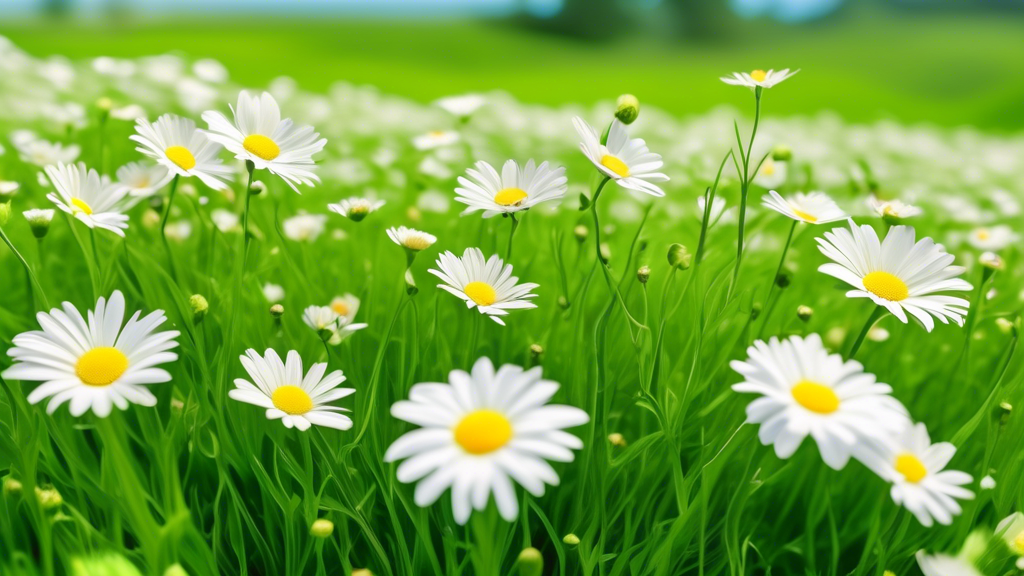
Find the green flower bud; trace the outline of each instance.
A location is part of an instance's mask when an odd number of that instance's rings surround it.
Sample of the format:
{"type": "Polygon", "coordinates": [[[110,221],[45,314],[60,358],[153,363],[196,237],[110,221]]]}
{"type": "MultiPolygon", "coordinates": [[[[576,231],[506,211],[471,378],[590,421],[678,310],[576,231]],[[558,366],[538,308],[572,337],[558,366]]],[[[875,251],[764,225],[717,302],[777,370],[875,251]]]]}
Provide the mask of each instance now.
{"type": "Polygon", "coordinates": [[[627,442],[622,434],[617,432],[609,434],[608,439],[609,443],[614,446],[619,447],[623,447],[627,446],[627,442]]]}
{"type": "Polygon", "coordinates": [[[638,117],[640,110],[640,104],[638,99],[632,94],[622,94],[617,100],[617,105],[615,113],[615,117],[624,124],[628,125],[634,122],[638,117]]]}
{"type": "Polygon", "coordinates": [[[685,270],[689,268],[692,260],[692,256],[684,245],[678,243],[674,243],[669,248],[667,256],[669,265],[680,270],[685,270]]]}
{"type": "Polygon", "coordinates": [[[780,272],[776,277],[775,282],[777,286],[781,289],[785,289],[789,287],[791,283],[790,278],[788,274],[784,272],[780,272]]]}
{"type": "Polygon", "coordinates": [[[163,576],[189,576],[188,574],[181,565],[176,563],[170,566],[164,571],[163,576]]]}
{"type": "Polygon", "coordinates": [[[567,310],[570,306],[570,304],[568,300],[567,300],[565,296],[559,296],[558,299],[558,304],[563,310],[567,310]]]}
{"type": "Polygon", "coordinates": [[[3,484],[3,491],[5,495],[11,495],[13,496],[21,493],[23,487],[20,481],[8,476],[4,479],[3,484]]]}
{"type": "Polygon", "coordinates": [[[800,305],[797,309],[797,314],[798,318],[804,322],[808,322],[812,317],[814,312],[813,309],[805,305],[800,305]]]}
{"type": "Polygon", "coordinates": [[[8,223],[11,212],[11,200],[4,203],[0,203],[0,226],[6,225],[8,223]]]}
{"type": "Polygon", "coordinates": [[[363,568],[359,569],[353,569],[351,576],[373,576],[372,572],[367,568],[363,568]]]}
{"type": "Polygon", "coordinates": [[[37,486],[35,490],[38,501],[44,510],[52,510],[58,508],[64,503],[61,495],[56,489],[52,488],[43,489],[37,486]]]}
{"type": "Polygon", "coordinates": [[[649,266],[644,265],[638,269],[637,275],[638,281],[642,284],[646,284],[649,280],[651,272],[649,266]]]}
{"type": "Polygon", "coordinates": [[[570,548],[574,548],[580,544],[580,540],[574,533],[569,533],[562,540],[565,545],[570,548]]]}
{"type": "Polygon", "coordinates": [[[541,576],[543,571],[543,557],[538,549],[530,547],[523,550],[520,554],[517,560],[517,564],[520,576],[541,576]]]}
{"type": "Polygon", "coordinates": [[[270,307],[270,313],[275,319],[279,319],[284,313],[284,307],[280,304],[275,304],[270,307]]]}
{"type": "Polygon", "coordinates": [[[759,302],[754,302],[751,307],[750,317],[752,321],[757,319],[760,315],[763,309],[763,304],[759,302]]]}
{"type": "Polygon", "coordinates": [[[47,234],[50,228],[51,223],[55,213],[54,209],[32,209],[22,213],[28,222],[34,236],[38,239],[44,238],[47,234]]]}
{"type": "Polygon", "coordinates": [[[419,291],[412,274],[411,269],[407,268],[404,275],[406,286],[407,294],[411,296],[415,296],[419,291]]]}
{"type": "Polygon", "coordinates": [[[979,263],[987,269],[994,271],[1001,271],[1005,270],[1005,262],[998,254],[991,252],[984,252],[979,258],[979,263]]]}
{"type": "Polygon", "coordinates": [[[193,294],[189,299],[189,303],[193,313],[193,320],[196,325],[202,322],[209,308],[208,301],[200,294],[193,294]]]}
{"type": "Polygon", "coordinates": [[[258,195],[267,191],[267,186],[261,181],[252,181],[252,185],[250,189],[250,194],[254,195],[258,195]]]}
{"type": "Polygon", "coordinates": [[[600,251],[601,259],[604,263],[608,263],[611,257],[611,252],[610,245],[606,243],[601,243],[600,247],[600,251]]]}
{"type": "Polygon", "coordinates": [[[771,152],[773,161],[788,161],[792,159],[792,149],[787,145],[781,144],[775,146],[771,152]]]}
{"type": "Polygon", "coordinates": [[[334,525],[332,521],[324,518],[321,518],[314,521],[310,529],[310,534],[315,537],[325,539],[331,536],[334,529],[334,525]]]}
{"type": "Polygon", "coordinates": [[[583,243],[587,238],[589,233],[589,229],[584,225],[580,224],[582,225],[577,225],[574,229],[574,235],[576,239],[579,243],[583,243]]]}
{"type": "Polygon", "coordinates": [[[103,112],[109,112],[113,108],[114,104],[112,100],[108,97],[100,97],[96,102],[96,108],[103,112]]]}
{"type": "Polygon", "coordinates": [[[997,410],[997,414],[999,422],[1001,426],[1005,425],[1008,421],[1012,413],[1013,407],[1009,402],[1004,401],[999,404],[997,410]]]}
{"type": "Polygon", "coordinates": [[[529,349],[530,351],[531,357],[535,359],[539,359],[542,354],[543,354],[544,350],[542,346],[538,344],[532,344],[529,349]]]}

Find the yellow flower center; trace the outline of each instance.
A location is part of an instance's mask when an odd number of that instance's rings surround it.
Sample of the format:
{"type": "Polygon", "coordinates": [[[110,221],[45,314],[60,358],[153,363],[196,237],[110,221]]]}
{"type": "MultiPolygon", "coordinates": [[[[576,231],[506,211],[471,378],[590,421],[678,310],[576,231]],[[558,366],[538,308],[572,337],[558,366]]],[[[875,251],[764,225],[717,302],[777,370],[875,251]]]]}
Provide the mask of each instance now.
{"type": "Polygon", "coordinates": [[[280,155],[280,148],[273,140],[268,137],[257,134],[253,134],[246,137],[243,142],[244,149],[250,153],[266,161],[271,161],[280,155]]]}
{"type": "Polygon", "coordinates": [[[896,471],[903,475],[908,482],[914,483],[918,483],[927,475],[927,471],[924,465],[915,455],[908,453],[904,453],[897,456],[895,467],[896,471]]]}
{"type": "Polygon", "coordinates": [[[503,206],[508,206],[517,205],[527,198],[527,193],[523,190],[519,188],[505,188],[497,193],[494,198],[494,202],[503,206]]]}
{"type": "Polygon", "coordinates": [[[475,281],[467,284],[464,288],[465,294],[473,300],[477,304],[481,306],[489,306],[497,300],[497,295],[495,289],[487,283],[475,281]]]}
{"type": "Polygon", "coordinates": [[[796,215],[801,218],[810,223],[814,223],[817,222],[818,218],[811,214],[791,206],[791,208],[796,215]]]}
{"type": "Polygon", "coordinates": [[[629,168],[623,161],[616,157],[611,155],[604,155],[601,160],[601,164],[619,176],[624,178],[629,176],[630,174],[629,168]]]}
{"type": "Polygon", "coordinates": [[[1024,531],[1022,531],[1014,538],[1012,547],[1018,555],[1024,555],[1024,531]]]}
{"type": "Polygon", "coordinates": [[[431,245],[424,236],[414,235],[404,239],[403,246],[414,251],[420,251],[427,248],[431,245]]]}
{"type": "Polygon", "coordinates": [[[289,415],[299,415],[304,414],[313,408],[313,402],[308,393],[298,386],[290,385],[283,385],[274,390],[271,399],[275,407],[289,415]]]}
{"type": "Polygon", "coordinates": [[[167,158],[183,170],[190,170],[195,167],[196,161],[192,153],[186,148],[182,146],[171,146],[165,149],[165,154],[167,158]]]}
{"type": "Polygon", "coordinates": [[[330,308],[340,316],[347,316],[350,309],[348,305],[344,300],[338,300],[331,303],[330,308]]]}
{"type": "Polygon", "coordinates": [[[429,133],[430,136],[435,138],[439,138],[447,134],[443,131],[439,130],[434,130],[429,133]]]}
{"type": "Polygon", "coordinates": [[[976,234],[977,239],[984,241],[989,239],[991,236],[990,232],[986,229],[982,228],[977,231],[976,234]]]}
{"type": "Polygon", "coordinates": [[[112,384],[127,370],[129,363],[128,358],[119,349],[112,347],[96,347],[83,354],[78,360],[75,366],[76,375],[85,384],[91,386],[106,386],[112,384]]]}
{"type": "Polygon", "coordinates": [[[906,299],[909,295],[909,290],[906,284],[898,277],[890,273],[882,271],[876,271],[870,273],[863,277],[862,282],[865,289],[879,297],[891,301],[900,301],[906,299]]]}
{"type": "Polygon", "coordinates": [[[761,170],[761,174],[765,176],[771,176],[775,174],[776,168],[773,162],[768,162],[763,166],[761,170]]]}
{"type": "Polygon", "coordinates": [[[512,437],[513,432],[511,424],[503,414],[492,410],[483,409],[472,412],[464,417],[455,428],[454,433],[456,442],[465,450],[471,454],[478,455],[486,454],[502,448],[512,437]]]}
{"type": "Polygon", "coordinates": [[[757,82],[762,82],[766,79],[767,73],[763,70],[755,70],[750,73],[750,77],[757,82]]]}
{"type": "Polygon", "coordinates": [[[791,393],[795,400],[802,406],[811,411],[821,414],[828,414],[838,410],[841,401],[832,389],[824,385],[806,380],[801,380],[791,389],[791,393]]]}
{"type": "Polygon", "coordinates": [[[92,215],[93,211],[90,205],[80,198],[75,197],[71,201],[72,205],[80,211],[88,215],[92,215]]]}

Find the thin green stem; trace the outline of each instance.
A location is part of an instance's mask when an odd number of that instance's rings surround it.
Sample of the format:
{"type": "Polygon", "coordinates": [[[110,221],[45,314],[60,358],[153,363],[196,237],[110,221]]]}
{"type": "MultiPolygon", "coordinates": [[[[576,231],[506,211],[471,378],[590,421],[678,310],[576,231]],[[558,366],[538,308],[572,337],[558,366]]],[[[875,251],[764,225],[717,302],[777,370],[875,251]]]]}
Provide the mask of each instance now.
{"type": "Polygon", "coordinates": [[[100,294],[95,263],[84,243],[74,224],[75,218],[68,216],[67,221],[72,233],[82,252],[83,258],[85,260],[93,291],[94,298],[98,298],[100,294]]]}
{"type": "Polygon", "coordinates": [[[872,313],[854,342],[850,350],[846,356],[847,359],[852,359],[855,357],[865,338],[872,327],[887,311],[884,307],[876,305],[872,313]]]}
{"type": "Polygon", "coordinates": [[[519,224],[519,222],[516,217],[515,213],[510,213],[511,222],[510,233],[508,243],[506,257],[505,261],[507,265],[510,261],[512,255],[513,241],[514,235],[519,224]]]}
{"type": "Polygon", "coordinates": [[[45,309],[49,310],[49,304],[44,291],[35,274],[27,262],[21,254],[15,247],[1,227],[0,228],[0,237],[22,264],[32,284],[38,292],[45,309]]]}
{"type": "Polygon", "coordinates": [[[792,241],[798,220],[793,220],[775,274],[770,280],[770,287],[764,303],[764,316],[761,327],[758,332],[759,339],[767,326],[770,315],[774,308],[774,304],[771,300],[780,275],[784,266],[786,257],[792,241]]]}
{"type": "Polygon", "coordinates": [[[248,175],[247,185],[245,191],[245,201],[243,215],[243,260],[242,275],[244,278],[247,262],[249,245],[251,240],[248,227],[250,210],[251,192],[253,178],[253,174],[255,167],[251,161],[247,161],[246,164],[248,175]]]}
{"type": "Polygon", "coordinates": [[[164,212],[161,224],[160,231],[163,243],[167,254],[171,276],[177,282],[177,275],[174,260],[166,234],[165,230],[172,208],[175,194],[179,181],[180,175],[176,174],[173,179],[170,185],[167,202],[164,208],[164,212]]]}
{"type": "Polygon", "coordinates": [[[743,158],[743,168],[741,186],[741,202],[739,214],[739,220],[737,244],[737,254],[730,291],[730,296],[737,283],[744,249],[744,235],[746,211],[749,187],[752,179],[749,169],[751,151],[756,135],[760,116],[762,88],[758,86],[755,90],[755,116],[751,135],[747,145],[747,151],[743,158]]]}

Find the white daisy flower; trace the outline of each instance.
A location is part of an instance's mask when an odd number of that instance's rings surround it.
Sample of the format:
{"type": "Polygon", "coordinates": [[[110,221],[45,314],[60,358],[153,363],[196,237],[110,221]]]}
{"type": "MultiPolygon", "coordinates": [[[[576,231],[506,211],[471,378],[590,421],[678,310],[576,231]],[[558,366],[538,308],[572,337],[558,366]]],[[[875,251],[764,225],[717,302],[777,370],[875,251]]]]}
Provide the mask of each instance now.
{"type": "Polygon", "coordinates": [[[973,229],[967,236],[967,242],[973,247],[980,250],[999,251],[1019,241],[1020,237],[1012,228],[1006,225],[999,225],[991,227],[981,227],[973,229]]]}
{"type": "Polygon", "coordinates": [[[333,299],[328,307],[338,315],[336,323],[337,328],[329,343],[333,345],[338,345],[354,332],[368,327],[367,323],[355,323],[354,321],[360,305],[360,299],[348,292],[342,296],[338,296],[333,299]]]}
{"type": "Polygon", "coordinates": [[[146,118],[146,110],[137,104],[130,104],[123,107],[115,108],[111,109],[109,114],[112,119],[127,121],[135,121],[141,118],[146,118]]]}
{"type": "Polygon", "coordinates": [[[301,214],[285,219],[282,223],[282,229],[286,237],[293,241],[308,242],[315,242],[325,229],[327,220],[327,216],[322,214],[301,214]]]}
{"type": "Polygon", "coordinates": [[[268,348],[262,358],[255,349],[249,349],[239,359],[254,382],[239,378],[234,381],[236,388],[228,392],[232,399],[266,408],[266,418],[273,420],[281,419],[285,427],[305,431],[313,424],[348,431],[352,426],[352,419],[340,413],[350,410],[328,404],[355,393],[355,389],[338,387],[347,379],[339,369],[326,375],[327,363],[313,363],[303,377],[301,358],[296,350],[289,351],[285,363],[274,350],[268,348]]]}
{"type": "Polygon", "coordinates": [[[819,271],[837,278],[851,285],[854,289],[846,293],[850,298],[869,298],[876,304],[885,308],[904,323],[908,322],[907,313],[918,319],[929,332],[934,328],[933,316],[945,324],[952,320],[962,327],[970,303],[965,299],[937,294],[948,291],[971,291],[972,285],[957,277],[964,272],[964,267],[951,265],[955,259],[929,237],[915,243],[915,229],[908,226],[893,226],[881,244],[874,229],[869,225],[858,226],[850,219],[850,229],[836,228],[817,239],[820,251],[834,262],[821,265],[819,271]]]}
{"type": "Polygon", "coordinates": [[[899,433],[883,441],[866,443],[857,448],[856,457],[885,481],[892,483],[891,495],[895,503],[904,507],[914,515],[923,526],[930,527],[934,521],[948,526],[962,510],[956,499],[973,499],[975,494],[961,486],[969,484],[974,480],[968,473],[944,469],[956,452],[956,446],[947,442],[932,444],[926,427],[922,422],[912,425],[908,425],[899,433]]]}
{"type": "Polygon", "coordinates": [[[916,558],[919,566],[924,576],[984,576],[974,565],[965,558],[949,556],[944,554],[928,555],[921,549],[916,554],[916,558]]]}
{"type": "Polygon", "coordinates": [[[262,289],[265,298],[271,303],[277,303],[283,301],[285,297],[285,292],[282,286],[270,283],[266,283],[262,289]]]}
{"type": "Polygon", "coordinates": [[[754,183],[767,189],[773,189],[781,186],[787,181],[788,175],[788,162],[782,161],[777,161],[769,156],[761,165],[753,180],[754,183]]]}
{"type": "Polygon", "coordinates": [[[236,213],[222,208],[216,208],[209,214],[214,224],[222,233],[226,233],[240,231],[240,218],[236,213]]]}
{"type": "Polygon", "coordinates": [[[590,420],[586,412],[571,406],[546,404],[560,388],[558,383],[543,379],[540,366],[525,371],[518,366],[504,365],[496,372],[490,360],[485,357],[476,362],[470,374],[456,369],[449,374],[449,383],[420,383],[411,388],[408,400],[399,401],[391,407],[393,417],[421,427],[398,438],[387,450],[383,460],[390,462],[406,459],[397,469],[397,479],[404,483],[417,482],[414,499],[418,506],[427,507],[435,502],[451,486],[454,518],[460,525],[467,522],[473,509],[485,510],[492,492],[501,516],[510,523],[518,517],[518,501],[512,480],[537,497],[544,495],[546,485],[558,486],[559,476],[546,460],[569,462],[574,458],[573,449],[583,449],[583,442],[562,429],[586,424],[590,420]]]}
{"type": "Polygon", "coordinates": [[[906,204],[897,199],[883,200],[872,194],[867,201],[868,207],[879,216],[883,218],[897,219],[898,220],[917,216],[923,213],[923,210],[910,204],[906,204]]]}
{"type": "Polygon", "coordinates": [[[833,469],[840,470],[846,465],[855,447],[868,439],[879,439],[902,430],[908,423],[907,412],[903,405],[891,395],[892,387],[876,381],[875,375],[864,372],[861,363],[828,352],[817,333],[804,338],[793,336],[781,341],[773,337],[768,343],[758,340],[748,349],[748,359],[744,361],[733,360],[729,365],[745,379],[731,388],[735,391],[762,395],[747,406],[747,422],[760,424],[759,437],[763,445],[772,444],[778,457],[784,459],[791,457],[809,434],[813,438],[825,463],[833,469]]]}
{"type": "Polygon", "coordinates": [[[128,191],[112,183],[107,176],[100,176],[96,170],[86,168],[85,164],[81,162],[75,165],[46,166],[45,172],[57,192],[48,194],[47,198],[63,211],[73,216],[91,228],[98,227],[111,231],[124,238],[123,230],[128,228],[128,216],[120,212],[119,204],[128,191]]]}
{"type": "Polygon", "coordinates": [[[203,112],[202,117],[209,125],[209,138],[221,144],[241,160],[252,162],[256,169],[265,169],[281,177],[294,190],[298,192],[296,185],[300,183],[309,186],[321,181],[313,171],[314,163],[312,156],[322,150],[327,142],[310,126],[295,127],[290,119],[282,120],[279,107],[272,95],[266,92],[257,97],[243,90],[238,97],[237,108],[233,108],[234,123],[229,122],[224,115],[216,111],[203,112]]]}
{"type": "Polygon", "coordinates": [[[192,224],[187,220],[180,220],[175,222],[169,222],[165,230],[166,236],[171,239],[179,242],[183,242],[191,236],[192,232],[192,224]]]}
{"type": "Polygon", "coordinates": [[[12,197],[16,194],[20,187],[20,183],[13,181],[0,181],[0,199],[4,199],[12,197]]]}
{"type": "Polygon", "coordinates": [[[140,319],[137,311],[124,325],[125,302],[121,291],[114,291],[109,300],[101,297],[94,308],[84,318],[73,304],[65,302],[62,309],[53,308],[49,313],[39,312],[36,316],[42,330],[23,333],[13,338],[14,347],[7,352],[16,363],[3,374],[6,379],[44,382],[28,395],[28,403],[35,404],[50,397],[46,412],[51,414],[60,406],[70,400],[70,415],[77,417],[91,409],[97,417],[107,417],[114,405],[123,411],[132,403],[148,406],[156,405],[157,399],[148,389],[148,385],[171,381],[171,375],[157,365],[177,361],[178,355],[170,351],[177,346],[178,331],[154,332],[166,319],[162,310],[155,311],[140,319]]]}
{"type": "Polygon", "coordinates": [[[784,198],[776,191],[772,190],[761,199],[763,205],[791,219],[812,224],[822,224],[848,218],[847,214],[826,194],[818,191],[807,193],[798,192],[788,199],[784,198]]]}
{"type": "Polygon", "coordinates": [[[428,233],[402,226],[396,227],[392,227],[387,230],[387,234],[392,241],[406,249],[415,252],[421,251],[431,246],[437,241],[436,237],[428,233]]]}
{"type": "Polygon", "coordinates": [[[384,206],[385,200],[375,200],[359,197],[350,197],[333,204],[328,204],[328,209],[355,222],[362,221],[368,215],[384,206]]]}
{"type": "Polygon", "coordinates": [[[538,297],[530,292],[540,285],[532,283],[517,284],[518,278],[512,275],[512,265],[505,265],[497,255],[493,255],[485,261],[482,251],[477,248],[467,248],[461,258],[448,251],[440,255],[436,263],[440,270],[431,269],[427,271],[444,281],[438,287],[465,301],[468,308],[477,307],[480,313],[488,316],[502,327],[506,324],[500,317],[508,314],[508,310],[537,308],[529,299],[538,297]]]}
{"type": "Polygon", "coordinates": [[[480,161],[475,164],[476,169],[467,169],[467,177],[459,177],[458,181],[461,187],[455,189],[457,197],[456,201],[467,205],[463,215],[483,210],[483,218],[489,218],[499,214],[507,214],[527,210],[542,202],[561,200],[567,189],[567,180],[564,167],[550,168],[548,162],[543,162],[538,166],[531,158],[522,168],[513,160],[509,160],[504,164],[500,175],[489,163],[480,161]]]}
{"type": "Polygon", "coordinates": [[[147,165],[141,162],[133,162],[120,167],[116,172],[117,184],[128,192],[128,205],[133,206],[143,199],[154,195],[168,183],[173,177],[170,171],[162,164],[147,165]]]}
{"type": "Polygon", "coordinates": [[[437,130],[413,137],[412,143],[415,148],[422,151],[429,150],[444,146],[448,146],[457,143],[460,139],[459,133],[452,131],[437,130]]]}
{"type": "Polygon", "coordinates": [[[761,70],[754,70],[750,72],[735,72],[729,77],[721,77],[720,80],[727,84],[748,87],[752,89],[761,88],[770,88],[795,75],[801,70],[790,71],[789,69],[784,69],[777,71],[771,69],[767,71],[761,70]]]}
{"type": "Polygon", "coordinates": [[[460,118],[465,118],[470,116],[487,102],[485,97],[479,94],[465,94],[467,95],[453,96],[442,98],[436,101],[435,104],[453,115],[460,118]]]}
{"type": "Polygon", "coordinates": [[[303,319],[307,326],[317,332],[327,331],[334,332],[337,328],[340,315],[329,306],[321,306],[311,305],[304,310],[303,319]]]}
{"type": "Polygon", "coordinates": [[[50,165],[65,164],[72,164],[78,157],[81,150],[78,145],[65,146],[59,143],[53,143],[43,140],[34,138],[23,142],[15,142],[18,149],[21,160],[27,163],[42,167],[50,165]]]}
{"type": "Polygon", "coordinates": [[[223,180],[231,180],[232,169],[223,165],[219,155],[222,146],[212,141],[203,131],[197,129],[194,121],[171,114],[163,114],[154,124],[143,118],[136,119],[136,133],[129,138],[141,145],[136,150],[150,157],[174,174],[184,177],[196,177],[209,187],[216,190],[226,189],[227,185],[223,180]]]}
{"type": "Polygon", "coordinates": [[[582,140],[580,146],[582,151],[602,174],[614,180],[622,187],[658,197],[665,196],[664,191],[654,182],[665,182],[669,180],[668,176],[654,171],[662,167],[663,163],[660,155],[650,152],[643,139],[630,139],[625,125],[617,119],[613,120],[610,127],[606,145],[602,145],[598,132],[581,118],[573,117],[574,126],[582,140]]]}
{"type": "Polygon", "coordinates": [[[1017,511],[1000,521],[997,526],[995,532],[996,536],[1001,537],[1013,553],[1019,556],[1024,556],[1024,516],[1021,512],[1017,511]]]}

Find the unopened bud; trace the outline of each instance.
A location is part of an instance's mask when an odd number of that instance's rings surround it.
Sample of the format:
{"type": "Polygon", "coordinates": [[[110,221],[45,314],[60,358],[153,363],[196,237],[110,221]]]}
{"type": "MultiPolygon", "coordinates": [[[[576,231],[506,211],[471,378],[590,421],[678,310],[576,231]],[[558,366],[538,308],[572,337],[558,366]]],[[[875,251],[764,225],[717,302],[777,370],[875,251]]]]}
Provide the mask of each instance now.
{"type": "Polygon", "coordinates": [[[638,281],[642,284],[646,284],[649,280],[651,272],[649,266],[644,265],[638,269],[637,275],[638,281]]]}
{"type": "Polygon", "coordinates": [[[176,563],[170,566],[164,571],[163,576],[190,576],[181,565],[176,563]]]}
{"type": "Polygon", "coordinates": [[[32,209],[22,213],[28,222],[34,236],[38,239],[44,238],[47,234],[50,228],[51,223],[55,213],[53,209],[32,209]]]}
{"type": "Polygon", "coordinates": [[[792,149],[787,145],[781,144],[775,146],[771,152],[773,161],[788,161],[792,159],[792,149]]]}
{"type": "Polygon", "coordinates": [[[52,510],[58,508],[64,503],[61,495],[56,489],[52,488],[43,489],[37,486],[35,492],[40,505],[45,510],[52,510]]]}
{"type": "Polygon", "coordinates": [[[200,294],[194,294],[188,299],[193,312],[193,319],[195,324],[198,324],[202,322],[209,308],[208,301],[200,294]]]}
{"type": "Polygon", "coordinates": [[[109,112],[113,108],[114,104],[112,100],[108,97],[100,97],[96,102],[96,106],[100,111],[105,112],[109,112]]]}
{"type": "Polygon", "coordinates": [[[790,284],[790,278],[788,274],[784,272],[781,272],[776,276],[775,281],[776,285],[781,289],[786,289],[790,284]]]}
{"type": "Polygon", "coordinates": [[[985,490],[993,490],[996,486],[996,481],[991,475],[987,475],[982,478],[979,484],[980,489],[985,490]]]}
{"type": "Polygon", "coordinates": [[[800,305],[797,309],[797,315],[799,319],[805,322],[809,321],[813,315],[814,312],[813,309],[805,305],[800,305]]]}
{"type": "Polygon", "coordinates": [[[321,517],[313,522],[310,529],[310,534],[317,538],[326,538],[330,537],[334,529],[334,525],[332,521],[321,517]]]}
{"type": "Polygon", "coordinates": [[[523,550],[520,554],[517,560],[517,564],[520,576],[541,576],[543,571],[543,557],[538,549],[530,547],[523,550]]]}
{"type": "Polygon", "coordinates": [[[270,307],[270,314],[275,318],[280,318],[284,313],[284,309],[283,305],[279,304],[275,304],[270,307]]]}
{"type": "MultiPolygon", "coordinates": [[[[19,183],[15,181],[0,181],[0,199],[9,199],[16,195],[20,187],[19,183]]],[[[0,151],[0,155],[2,155],[3,151],[0,151]]]]}
{"type": "Polygon", "coordinates": [[[564,296],[559,296],[558,299],[558,305],[564,310],[568,309],[570,305],[570,304],[566,297],[564,296]]]}
{"type": "Polygon", "coordinates": [[[8,223],[11,212],[11,201],[6,201],[8,202],[0,203],[0,226],[6,225],[8,223]]]}
{"type": "Polygon", "coordinates": [[[415,296],[418,292],[418,288],[415,283],[415,281],[410,268],[407,268],[404,275],[405,280],[406,284],[406,288],[407,294],[411,296],[415,296]]]}
{"type": "Polygon", "coordinates": [[[6,477],[3,482],[3,491],[5,495],[16,495],[21,493],[23,487],[20,481],[10,477],[6,477]]]}
{"type": "Polygon", "coordinates": [[[418,222],[422,220],[422,212],[418,208],[414,206],[407,207],[407,217],[410,221],[414,222],[418,222]]]}
{"type": "Polygon", "coordinates": [[[569,533],[562,539],[563,543],[570,548],[574,548],[580,544],[580,539],[574,533],[569,533]]]}
{"type": "Polygon", "coordinates": [[[626,447],[627,443],[624,437],[621,433],[615,433],[609,434],[608,439],[609,443],[617,447],[626,447]]]}
{"type": "Polygon", "coordinates": [[[759,302],[753,302],[751,308],[750,317],[752,321],[757,319],[760,315],[763,309],[763,304],[759,302]]]}
{"type": "Polygon", "coordinates": [[[574,229],[574,235],[576,239],[579,243],[583,243],[588,236],[589,230],[586,226],[581,224],[582,225],[577,225],[574,229]]]}
{"type": "Polygon", "coordinates": [[[624,124],[628,125],[634,122],[638,117],[640,110],[640,104],[638,99],[632,94],[624,94],[618,97],[615,116],[618,120],[624,124]]]}
{"type": "Polygon", "coordinates": [[[991,252],[984,252],[979,258],[979,263],[986,268],[995,271],[1001,271],[1005,270],[1005,262],[998,254],[991,252]]]}
{"type": "Polygon", "coordinates": [[[529,349],[532,358],[537,359],[543,354],[544,350],[542,346],[538,344],[532,344],[529,349]]]}
{"type": "Polygon", "coordinates": [[[266,184],[261,181],[253,181],[250,190],[250,194],[254,195],[258,195],[262,193],[266,192],[267,188],[266,184]]]}
{"type": "Polygon", "coordinates": [[[148,228],[154,228],[160,225],[161,221],[161,217],[159,213],[152,209],[148,209],[143,213],[142,220],[143,225],[148,228]]]}
{"type": "Polygon", "coordinates": [[[608,263],[611,257],[611,251],[609,243],[600,243],[600,254],[601,258],[604,263],[608,263]]]}
{"type": "Polygon", "coordinates": [[[999,422],[1001,426],[1005,425],[1008,421],[1012,413],[1013,407],[1009,402],[1003,401],[998,405],[997,411],[999,422]]]}
{"type": "Polygon", "coordinates": [[[669,247],[667,256],[668,262],[672,267],[677,268],[681,270],[685,270],[689,268],[692,260],[692,256],[684,245],[678,243],[674,243],[669,247]]]}

